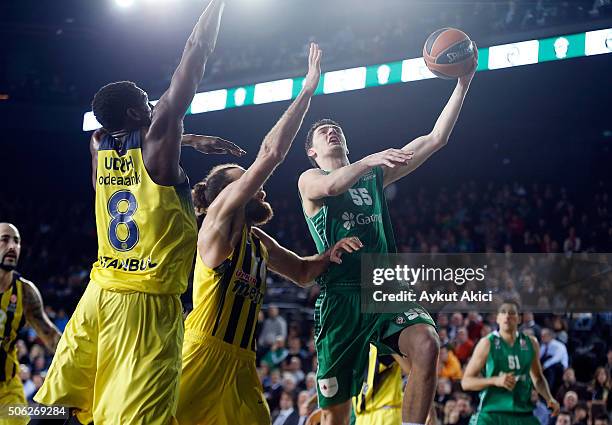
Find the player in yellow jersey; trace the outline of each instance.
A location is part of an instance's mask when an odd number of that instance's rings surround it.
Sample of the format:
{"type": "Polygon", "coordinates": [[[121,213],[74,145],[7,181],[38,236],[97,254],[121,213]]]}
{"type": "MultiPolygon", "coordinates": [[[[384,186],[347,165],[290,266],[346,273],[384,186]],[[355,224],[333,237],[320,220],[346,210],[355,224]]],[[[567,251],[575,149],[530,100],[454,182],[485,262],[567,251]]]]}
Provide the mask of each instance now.
{"type": "Polygon", "coordinates": [[[0,419],[0,425],[24,424],[29,422],[27,416],[11,418],[7,418],[8,414],[6,407],[26,404],[23,386],[19,376],[19,363],[16,345],[18,333],[26,322],[33,328],[49,350],[54,353],[60,337],[59,331],[52,323],[44,312],[42,298],[36,286],[31,282],[25,279],[15,270],[17,266],[21,250],[21,238],[18,230],[14,225],[7,223],[0,223],[0,414],[5,417],[0,419]]]}
{"type": "Polygon", "coordinates": [[[195,25],[169,87],[152,111],[146,93],[131,82],[118,82],[102,87],[92,101],[94,115],[106,132],[94,134],[91,146],[98,246],[98,258],[92,268],[91,281],[66,327],[44,384],[35,397],[36,401],[48,405],[59,404],[73,407],[80,423],[164,425],[175,422],[183,336],[183,318],[179,295],[185,291],[195,252],[197,231],[188,179],[179,164],[184,117],[202,78],[206,61],[215,46],[225,0],[212,0],[195,25]]]}
{"type": "Polygon", "coordinates": [[[198,236],[198,251],[194,275],[193,310],[186,319],[186,329],[183,350],[183,366],[177,415],[180,424],[225,425],[270,425],[270,413],[255,369],[255,344],[254,331],[266,287],[266,271],[270,269],[303,285],[309,283],[327,268],[331,261],[340,261],[339,256],[344,251],[351,252],[360,248],[358,239],[340,241],[329,251],[321,255],[303,258],[282,247],[271,237],[253,226],[267,222],[272,216],[272,208],[266,201],[262,187],[277,166],[283,161],[302,122],[320,78],[320,50],[314,43],[310,48],[308,72],[302,90],[290,107],[267,135],[253,164],[246,170],[236,164],[227,164],[214,167],[203,182],[197,185],[194,194],[196,206],[207,210],[198,236]]]}
{"type": "Polygon", "coordinates": [[[370,344],[369,358],[365,377],[361,392],[352,399],[354,413],[356,418],[355,425],[402,425],[402,414],[401,410],[403,393],[402,388],[402,368],[396,359],[406,364],[408,374],[409,368],[407,359],[392,355],[379,356],[376,346],[370,344]]]}

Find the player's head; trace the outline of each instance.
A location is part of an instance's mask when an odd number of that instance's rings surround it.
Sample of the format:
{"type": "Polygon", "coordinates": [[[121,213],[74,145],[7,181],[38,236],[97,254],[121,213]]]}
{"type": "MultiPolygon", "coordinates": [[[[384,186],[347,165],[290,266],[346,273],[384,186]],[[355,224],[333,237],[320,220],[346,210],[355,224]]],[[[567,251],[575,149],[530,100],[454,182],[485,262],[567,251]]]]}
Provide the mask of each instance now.
{"type": "Polygon", "coordinates": [[[95,95],[92,104],[93,113],[100,124],[107,130],[111,132],[122,130],[132,130],[143,127],[147,127],[151,124],[152,116],[152,109],[146,92],[138,87],[135,83],[127,81],[120,81],[103,86],[95,95]]]}
{"type": "Polygon", "coordinates": [[[504,300],[498,308],[497,312],[496,321],[499,327],[500,331],[508,332],[513,333],[517,331],[520,320],[519,314],[520,310],[519,304],[514,300],[504,300]]]}
{"type": "Polygon", "coordinates": [[[21,238],[18,229],[13,225],[9,223],[0,223],[0,269],[7,271],[13,271],[17,266],[21,249],[21,238]]]}
{"type": "Polygon", "coordinates": [[[600,414],[595,418],[594,425],[609,425],[609,419],[608,415],[604,414],[600,414]]]}
{"type": "Polygon", "coordinates": [[[320,168],[320,164],[316,159],[332,157],[342,157],[348,154],[348,150],[346,140],[343,131],[338,123],[330,119],[323,119],[314,123],[309,130],[306,138],[305,149],[311,164],[315,167],[320,168]]]}
{"type": "MultiPolygon", "coordinates": [[[[237,180],[247,171],[242,167],[236,164],[222,164],[212,168],[207,177],[195,185],[192,192],[193,201],[196,209],[206,210],[223,190],[231,183],[237,180]]],[[[271,205],[265,201],[266,192],[261,188],[253,198],[246,203],[245,210],[246,219],[248,223],[254,225],[259,225],[267,223],[273,216],[273,211],[271,205]]]]}

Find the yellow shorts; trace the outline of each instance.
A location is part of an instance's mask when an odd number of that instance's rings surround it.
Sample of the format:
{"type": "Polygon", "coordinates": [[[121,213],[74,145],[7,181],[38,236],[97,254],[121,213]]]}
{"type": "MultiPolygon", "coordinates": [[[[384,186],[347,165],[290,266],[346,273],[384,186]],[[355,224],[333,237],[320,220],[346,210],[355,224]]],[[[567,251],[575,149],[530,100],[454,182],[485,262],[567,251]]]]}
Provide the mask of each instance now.
{"type": "Polygon", "coordinates": [[[167,425],[176,422],[175,417],[181,361],[180,354],[184,329],[181,303],[178,295],[155,295],[136,292],[130,293],[115,292],[103,289],[91,281],[65,329],[44,383],[34,400],[45,405],[60,404],[78,409],[77,418],[82,424],[94,421],[96,425],[167,425]]]}
{"type": "Polygon", "coordinates": [[[180,425],[270,425],[271,421],[269,409],[255,367],[255,354],[209,336],[204,336],[187,330],[183,347],[183,368],[181,377],[177,418],[180,425]]]}
{"type": "Polygon", "coordinates": [[[366,412],[356,415],[356,420],[355,425],[402,425],[402,415],[401,408],[397,407],[391,407],[389,408],[382,408],[374,410],[375,411],[366,412]]]}
{"type": "MultiPolygon", "coordinates": [[[[17,373],[13,378],[8,381],[0,383],[0,406],[16,406],[14,405],[28,406],[25,397],[23,385],[17,373]]],[[[5,418],[0,418],[0,425],[26,425],[29,421],[29,417],[25,416],[23,417],[5,418]]],[[[5,413],[9,413],[4,411],[4,409],[0,409],[5,413]]]]}

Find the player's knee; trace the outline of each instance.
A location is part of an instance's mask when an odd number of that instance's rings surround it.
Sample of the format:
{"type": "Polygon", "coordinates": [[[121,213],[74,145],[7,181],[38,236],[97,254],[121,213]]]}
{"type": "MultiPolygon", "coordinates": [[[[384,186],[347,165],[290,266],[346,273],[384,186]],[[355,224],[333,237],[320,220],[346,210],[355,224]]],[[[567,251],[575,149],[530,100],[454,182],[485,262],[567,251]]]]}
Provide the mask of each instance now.
{"type": "Polygon", "coordinates": [[[437,368],[436,367],[440,349],[440,342],[438,334],[433,327],[425,325],[418,328],[412,329],[409,338],[400,338],[400,348],[402,352],[407,354],[413,366],[421,370],[426,371],[437,368]]]}
{"type": "Polygon", "coordinates": [[[344,403],[342,404],[334,405],[322,409],[321,414],[321,425],[348,425],[350,421],[350,403],[347,407],[344,403]]]}

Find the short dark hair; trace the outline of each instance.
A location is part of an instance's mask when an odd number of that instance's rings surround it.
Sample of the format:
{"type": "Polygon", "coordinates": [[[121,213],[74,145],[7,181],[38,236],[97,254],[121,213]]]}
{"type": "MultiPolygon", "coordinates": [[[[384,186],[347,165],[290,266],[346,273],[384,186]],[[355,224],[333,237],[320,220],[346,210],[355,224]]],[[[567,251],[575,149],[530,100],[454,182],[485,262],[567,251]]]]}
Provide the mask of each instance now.
{"type": "Polygon", "coordinates": [[[594,421],[601,420],[599,421],[604,421],[607,425],[609,422],[609,417],[606,413],[602,413],[598,415],[594,418],[594,421]]]}
{"type": "MultiPolygon", "coordinates": [[[[317,121],[312,124],[307,134],[305,145],[305,150],[308,156],[308,150],[313,147],[313,140],[314,132],[320,127],[326,125],[331,125],[339,127],[341,126],[335,121],[331,119],[326,118],[317,121]]],[[[315,159],[314,159],[309,156],[308,157],[309,160],[314,167],[320,168],[315,159]]]]}
{"type": "Polygon", "coordinates": [[[108,84],[102,87],[95,95],[92,102],[92,109],[95,116],[99,123],[108,131],[116,131],[121,130],[125,123],[126,115],[128,108],[138,107],[144,104],[144,92],[134,82],[128,81],[121,81],[108,84]]]}
{"type": "Polygon", "coordinates": [[[509,298],[507,299],[502,300],[501,305],[500,303],[497,310],[498,314],[500,310],[502,305],[507,304],[511,304],[515,306],[516,306],[518,314],[519,313],[521,312],[520,304],[517,300],[512,298],[509,298]]]}
{"type": "Polygon", "coordinates": [[[215,166],[203,180],[195,184],[192,190],[192,195],[194,206],[197,208],[206,209],[230,182],[229,180],[228,171],[231,169],[237,168],[242,169],[242,167],[234,163],[228,163],[215,166]]]}

